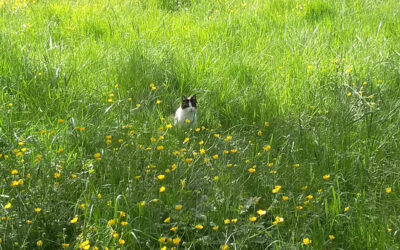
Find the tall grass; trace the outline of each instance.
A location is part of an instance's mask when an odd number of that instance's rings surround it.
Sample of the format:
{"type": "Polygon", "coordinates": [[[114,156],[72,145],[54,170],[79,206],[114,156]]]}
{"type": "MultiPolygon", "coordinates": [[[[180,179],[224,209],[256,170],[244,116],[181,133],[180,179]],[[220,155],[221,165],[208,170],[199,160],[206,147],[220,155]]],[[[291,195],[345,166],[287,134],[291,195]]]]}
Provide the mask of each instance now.
{"type": "Polygon", "coordinates": [[[400,7],[395,0],[379,1],[276,0],[266,1],[179,1],[175,0],[125,1],[22,1],[0,0],[0,159],[1,249],[65,248],[76,249],[101,248],[152,249],[166,247],[212,249],[229,247],[235,249],[301,248],[332,249],[395,249],[399,247],[399,135],[400,59],[399,55],[400,7]],[[172,128],[171,115],[178,106],[181,95],[198,95],[198,122],[189,129],[172,128]]]}

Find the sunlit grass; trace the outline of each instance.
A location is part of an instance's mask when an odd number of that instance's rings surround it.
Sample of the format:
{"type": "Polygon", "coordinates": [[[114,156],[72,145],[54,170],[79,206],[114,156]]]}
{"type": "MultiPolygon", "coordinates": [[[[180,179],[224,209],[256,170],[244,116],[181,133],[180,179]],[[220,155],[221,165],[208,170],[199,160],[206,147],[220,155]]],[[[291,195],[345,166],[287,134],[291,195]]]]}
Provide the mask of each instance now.
{"type": "Polygon", "coordinates": [[[2,249],[48,249],[179,248],[230,249],[301,248],[332,249],[383,249],[399,246],[399,175],[399,67],[400,9],[397,1],[300,1],[284,0],[262,1],[168,1],[22,1],[0,0],[0,172],[2,177],[0,200],[0,245],[2,249]],[[189,130],[174,127],[171,115],[178,106],[182,95],[198,95],[198,124],[188,124],[189,130]]]}

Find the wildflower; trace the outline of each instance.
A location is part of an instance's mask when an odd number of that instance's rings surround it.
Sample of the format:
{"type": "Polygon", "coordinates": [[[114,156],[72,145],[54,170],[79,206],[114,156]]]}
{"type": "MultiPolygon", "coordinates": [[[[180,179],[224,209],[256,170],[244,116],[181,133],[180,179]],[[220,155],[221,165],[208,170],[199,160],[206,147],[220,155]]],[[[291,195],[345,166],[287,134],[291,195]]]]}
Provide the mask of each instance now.
{"type": "Polygon", "coordinates": [[[335,239],[335,236],[333,235],[329,235],[329,238],[331,241],[335,239]]]}
{"type": "Polygon", "coordinates": [[[269,122],[265,122],[264,125],[265,127],[269,127],[270,126],[269,122]]]}
{"type": "Polygon", "coordinates": [[[43,245],[43,242],[44,241],[40,240],[36,242],[36,244],[39,248],[40,247],[43,245]]]}
{"type": "Polygon", "coordinates": [[[296,206],[296,209],[300,211],[301,210],[304,208],[301,206],[296,206]]]}
{"type": "Polygon", "coordinates": [[[348,212],[350,208],[349,206],[347,207],[345,207],[344,212],[348,212]]]}
{"type": "Polygon", "coordinates": [[[214,158],[212,159],[217,160],[219,158],[218,154],[215,155],[211,157],[214,158]]]}
{"type": "Polygon", "coordinates": [[[214,134],[214,137],[218,139],[219,137],[220,139],[220,134],[214,134]]]}
{"type": "Polygon", "coordinates": [[[27,225],[31,224],[31,222],[33,221],[29,220],[24,221],[27,223],[25,224],[29,224],[27,225]]]}
{"type": "Polygon", "coordinates": [[[55,172],[57,173],[54,173],[54,178],[56,179],[60,178],[61,174],[59,172],[55,172]]]}
{"type": "Polygon", "coordinates": [[[229,168],[233,166],[233,165],[229,163],[228,165],[227,163],[227,168],[229,168]]]}
{"type": "Polygon", "coordinates": [[[185,159],[186,163],[190,164],[191,162],[192,164],[193,159],[192,158],[189,158],[185,159]]]}
{"type": "Polygon", "coordinates": [[[269,145],[266,146],[262,149],[266,152],[270,150],[271,148],[271,146],[269,145]]]}
{"type": "Polygon", "coordinates": [[[163,221],[163,222],[167,224],[170,223],[171,218],[169,217],[167,218],[163,221]]]}
{"type": "Polygon", "coordinates": [[[323,176],[323,180],[329,180],[330,179],[330,175],[328,174],[323,176]]]}
{"type": "Polygon", "coordinates": [[[117,233],[113,233],[112,236],[114,239],[118,239],[120,235],[117,233]]]}
{"type": "Polygon", "coordinates": [[[185,188],[186,184],[186,179],[180,181],[182,189],[185,188]]]}
{"type": "Polygon", "coordinates": [[[230,247],[226,244],[222,245],[221,245],[220,249],[223,250],[228,250],[229,248],[230,247]]]}
{"type": "Polygon", "coordinates": [[[121,239],[120,238],[119,243],[120,245],[124,245],[125,244],[125,240],[121,239]]]}
{"type": "Polygon", "coordinates": [[[180,244],[181,240],[180,238],[174,238],[172,241],[173,244],[177,246],[178,245],[180,244]]]}
{"type": "Polygon", "coordinates": [[[163,102],[161,100],[157,100],[156,103],[158,105],[159,105],[163,102]]]}
{"type": "Polygon", "coordinates": [[[9,108],[12,108],[14,106],[12,105],[14,104],[10,103],[8,104],[9,108]]]}
{"type": "Polygon", "coordinates": [[[37,214],[41,212],[41,208],[35,208],[34,210],[36,214],[37,212],[37,214]]]}
{"type": "Polygon", "coordinates": [[[158,239],[158,242],[162,244],[166,242],[167,240],[167,238],[166,237],[162,237],[158,239]]]}
{"type": "Polygon", "coordinates": [[[171,169],[173,171],[175,171],[177,167],[177,165],[176,164],[172,164],[171,169]]]}
{"type": "Polygon", "coordinates": [[[390,233],[393,231],[391,230],[393,229],[389,228],[386,230],[390,233]]]}
{"type": "Polygon", "coordinates": [[[202,230],[203,228],[204,227],[200,224],[199,224],[194,227],[198,230],[202,230]]]}
{"type": "Polygon", "coordinates": [[[11,171],[11,175],[17,175],[18,174],[18,170],[15,170],[15,169],[11,171]]]}
{"type": "Polygon", "coordinates": [[[386,188],[386,193],[389,194],[390,194],[392,190],[391,191],[391,187],[387,187],[389,188],[386,188]]]}
{"type": "Polygon", "coordinates": [[[276,215],[274,222],[271,224],[276,225],[284,222],[284,218],[277,216],[276,215]]]}
{"type": "Polygon", "coordinates": [[[310,201],[314,198],[313,197],[312,195],[308,195],[307,197],[306,195],[306,199],[310,201]]]}
{"type": "Polygon", "coordinates": [[[180,211],[182,210],[183,206],[181,205],[176,205],[175,208],[175,210],[180,211]]]}
{"type": "Polygon", "coordinates": [[[172,232],[176,233],[178,229],[178,227],[173,227],[169,230],[172,232]]]}
{"type": "Polygon", "coordinates": [[[144,202],[143,200],[140,204],[141,207],[144,207],[146,204],[145,200],[144,202]]]}
{"type": "Polygon", "coordinates": [[[272,188],[272,193],[274,194],[278,193],[281,189],[281,186],[280,185],[276,185],[274,188],[273,190],[272,188]]]}
{"type": "Polygon", "coordinates": [[[3,207],[8,210],[12,208],[12,204],[9,202],[3,207]]]}
{"type": "Polygon", "coordinates": [[[256,222],[257,218],[254,216],[253,216],[249,218],[249,221],[253,223],[256,222]]]}
{"type": "Polygon", "coordinates": [[[159,139],[159,141],[162,141],[166,138],[164,136],[160,136],[159,139]]]}
{"type": "Polygon", "coordinates": [[[72,179],[76,179],[77,177],[77,175],[76,174],[72,174],[71,177],[72,179]]]}
{"type": "Polygon", "coordinates": [[[296,168],[300,167],[300,164],[297,163],[292,166],[295,168],[296,168]]]}
{"type": "Polygon", "coordinates": [[[224,150],[223,152],[225,155],[229,154],[229,151],[228,150],[224,150]]]}
{"type": "Polygon", "coordinates": [[[64,120],[62,119],[58,119],[57,123],[59,124],[63,124],[64,122],[64,120]]]}
{"type": "Polygon", "coordinates": [[[189,142],[190,138],[187,138],[187,136],[184,140],[183,144],[185,144],[189,142]]]}
{"type": "Polygon", "coordinates": [[[303,191],[306,191],[308,188],[308,186],[305,186],[301,187],[302,192],[303,191]]]}
{"type": "Polygon", "coordinates": [[[120,223],[122,227],[124,227],[128,225],[128,222],[124,221],[123,221],[120,223]]]}
{"type": "Polygon", "coordinates": [[[351,91],[350,93],[349,91],[347,94],[347,97],[351,97],[352,95],[351,91]]]}
{"type": "Polygon", "coordinates": [[[257,133],[258,136],[261,137],[263,133],[262,132],[260,129],[257,133]]]}
{"type": "Polygon", "coordinates": [[[282,196],[282,200],[284,201],[288,201],[289,199],[289,197],[287,196],[282,196]]]}
{"type": "Polygon", "coordinates": [[[172,124],[167,124],[166,127],[168,129],[172,129],[173,125],[172,127],[172,124]]]}
{"type": "Polygon", "coordinates": [[[158,175],[157,178],[159,180],[164,180],[165,179],[165,175],[158,175]]]}
{"type": "Polygon", "coordinates": [[[165,192],[166,189],[163,185],[161,188],[160,186],[159,192],[161,193],[165,192]]]}
{"type": "Polygon", "coordinates": [[[74,217],[70,222],[72,224],[76,224],[78,221],[78,216],[74,217]]]}
{"type": "Polygon", "coordinates": [[[252,174],[253,173],[256,171],[256,168],[252,167],[253,168],[249,168],[248,171],[248,172],[252,174]]]}
{"type": "Polygon", "coordinates": [[[234,154],[235,154],[239,151],[236,149],[231,149],[231,153],[234,154]]]}
{"type": "Polygon", "coordinates": [[[62,243],[61,247],[62,245],[62,248],[69,248],[70,244],[66,243],[62,243]]]}
{"type": "Polygon", "coordinates": [[[223,140],[226,142],[230,142],[228,141],[232,140],[232,136],[228,136],[223,140]]]}
{"type": "Polygon", "coordinates": [[[115,220],[113,219],[112,219],[108,221],[107,224],[109,227],[113,226],[115,224],[115,220]]]}
{"type": "Polygon", "coordinates": [[[200,128],[196,128],[195,131],[196,132],[200,132],[200,128]]]}
{"type": "Polygon", "coordinates": [[[94,156],[95,160],[96,159],[101,157],[100,153],[95,153],[94,156]]]}
{"type": "Polygon", "coordinates": [[[257,211],[257,214],[260,216],[264,216],[266,214],[266,210],[261,210],[261,209],[257,211]]]}
{"type": "Polygon", "coordinates": [[[213,180],[216,181],[218,181],[219,180],[219,176],[214,176],[213,180]]]}
{"type": "Polygon", "coordinates": [[[303,241],[302,241],[305,246],[307,246],[311,244],[313,242],[308,238],[304,238],[303,241]]]}
{"type": "Polygon", "coordinates": [[[199,143],[200,146],[204,145],[204,141],[202,139],[199,143]]]}
{"type": "Polygon", "coordinates": [[[187,119],[185,121],[186,124],[189,124],[191,121],[187,119]]]}
{"type": "Polygon", "coordinates": [[[235,224],[236,224],[238,220],[239,219],[235,218],[230,221],[235,224]]]}
{"type": "Polygon", "coordinates": [[[218,231],[219,230],[219,226],[215,226],[211,229],[214,231],[218,231]]]}
{"type": "Polygon", "coordinates": [[[225,226],[226,225],[230,224],[230,219],[225,219],[224,222],[225,226]]]}

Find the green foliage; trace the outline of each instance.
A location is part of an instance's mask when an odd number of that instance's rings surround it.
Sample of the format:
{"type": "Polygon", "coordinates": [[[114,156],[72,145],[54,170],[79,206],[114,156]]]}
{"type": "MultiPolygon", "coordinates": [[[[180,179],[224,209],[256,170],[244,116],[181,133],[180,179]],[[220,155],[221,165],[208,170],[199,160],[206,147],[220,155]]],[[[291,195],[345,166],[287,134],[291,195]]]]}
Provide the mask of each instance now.
{"type": "Polygon", "coordinates": [[[399,247],[399,197],[398,166],[400,162],[399,107],[400,103],[399,10],[397,1],[254,0],[246,1],[171,1],[167,0],[135,1],[42,1],[0,0],[0,242],[2,249],[46,249],[99,247],[135,249],[167,247],[217,249],[226,245],[232,249],[289,248],[307,248],[306,243],[317,249],[389,249],[399,247]],[[182,129],[174,127],[171,115],[178,106],[181,96],[197,93],[199,122],[182,129]]]}

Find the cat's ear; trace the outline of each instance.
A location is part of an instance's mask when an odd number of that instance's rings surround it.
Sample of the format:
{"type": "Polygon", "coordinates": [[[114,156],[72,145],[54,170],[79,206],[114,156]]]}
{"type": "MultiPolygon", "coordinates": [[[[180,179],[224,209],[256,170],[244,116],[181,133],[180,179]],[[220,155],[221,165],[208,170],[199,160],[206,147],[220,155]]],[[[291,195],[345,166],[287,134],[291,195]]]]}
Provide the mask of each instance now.
{"type": "Polygon", "coordinates": [[[197,101],[196,96],[196,94],[194,95],[189,99],[197,101]]]}
{"type": "Polygon", "coordinates": [[[184,101],[188,99],[184,96],[182,96],[182,101],[184,101]]]}

